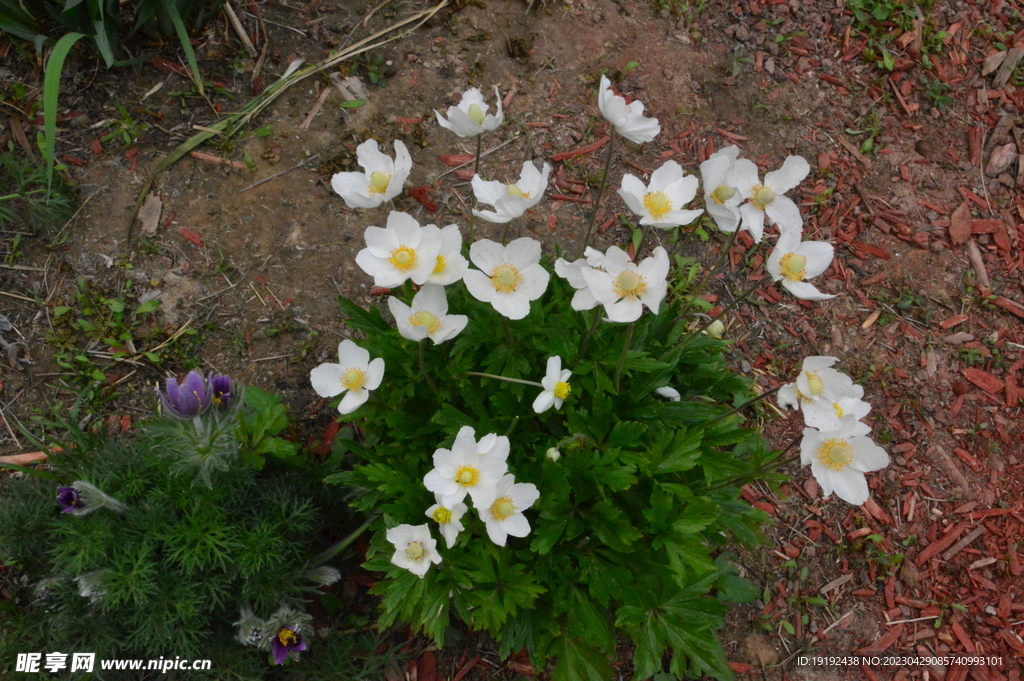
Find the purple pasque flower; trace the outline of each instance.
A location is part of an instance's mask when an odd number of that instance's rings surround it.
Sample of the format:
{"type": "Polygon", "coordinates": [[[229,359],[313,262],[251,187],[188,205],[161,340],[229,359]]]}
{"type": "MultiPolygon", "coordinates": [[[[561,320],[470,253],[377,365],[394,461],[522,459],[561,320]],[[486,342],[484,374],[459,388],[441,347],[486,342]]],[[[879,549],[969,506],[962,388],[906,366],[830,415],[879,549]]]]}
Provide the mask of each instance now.
{"type": "Polygon", "coordinates": [[[62,506],[61,513],[69,513],[73,512],[77,509],[83,508],[84,504],[81,499],[79,491],[74,487],[58,487],[57,494],[57,500],[62,506]]]}
{"type": "Polygon", "coordinates": [[[190,371],[181,385],[172,377],[166,380],[166,392],[159,390],[160,398],[164,406],[173,416],[184,419],[188,419],[205,413],[212,403],[214,395],[207,380],[200,372],[190,371]]]}
{"type": "Polygon", "coordinates": [[[231,378],[226,375],[220,374],[216,374],[210,378],[209,382],[212,400],[215,407],[222,411],[230,407],[236,396],[233,391],[233,384],[231,378]]]}
{"type": "Polygon", "coordinates": [[[275,664],[284,664],[289,654],[293,652],[298,652],[306,650],[307,644],[301,637],[298,632],[286,626],[282,626],[272,638],[271,645],[275,664]]]}

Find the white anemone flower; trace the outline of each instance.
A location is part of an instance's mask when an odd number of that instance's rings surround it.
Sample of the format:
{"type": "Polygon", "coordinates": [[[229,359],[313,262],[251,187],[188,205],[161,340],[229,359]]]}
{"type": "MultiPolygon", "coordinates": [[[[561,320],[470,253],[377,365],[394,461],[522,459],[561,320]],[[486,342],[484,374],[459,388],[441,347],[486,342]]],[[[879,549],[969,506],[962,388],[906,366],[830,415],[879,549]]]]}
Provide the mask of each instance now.
{"type": "Polygon", "coordinates": [[[681,395],[679,391],[669,386],[664,386],[655,390],[655,393],[664,398],[670,401],[676,402],[681,400],[681,395]]]}
{"type": "Polygon", "coordinates": [[[766,267],[775,281],[781,281],[783,287],[798,298],[809,300],[825,300],[837,297],[833,294],[822,293],[812,284],[805,281],[821,274],[828,268],[834,258],[834,248],[831,243],[815,241],[801,241],[800,232],[783,230],[774,249],[767,260],[766,267]]]}
{"type": "Polygon", "coordinates": [[[626,252],[613,245],[606,253],[604,261],[604,271],[583,269],[582,274],[596,300],[604,305],[608,320],[618,322],[632,322],[640,318],[644,304],[656,314],[667,291],[666,279],[669,269],[669,261],[667,251],[661,246],[654,249],[653,254],[638,265],[630,260],[626,252]]]}
{"type": "Polygon", "coordinates": [[[551,168],[545,161],[542,171],[538,171],[532,163],[526,160],[523,164],[521,174],[518,182],[506,185],[498,181],[485,181],[478,174],[473,176],[472,183],[473,190],[478,203],[494,206],[495,210],[489,211],[473,210],[473,215],[493,223],[503,224],[520,217],[540,201],[547,187],[548,178],[551,168]]]}
{"type": "Polygon", "coordinates": [[[464,315],[447,315],[448,307],[444,287],[440,285],[427,283],[416,293],[409,306],[402,302],[398,298],[390,297],[388,301],[389,308],[396,321],[397,328],[401,336],[409,340],[420,341],[428,337],[437,345],[458,335],[468,323],[468,317],[464,315]]]}
{"type": "Polygon", "coordinates": [[[460,103],[456,106],[449,107],[446,120],[439,112],[435,110],[436,117],[441,126],[454,132],[461,137],[472,137],[480,135],[485,131],[493,131],[502,124],[503,120],[502,102],[497,87],[494,87],[497,111],[496,115],[487,114],[488,106],[478,88],[471,88],[463,93],[460,103]]]}
{"type": "MultiPolygon", "coordinates": [[[[782,386],[778,393],[778,404],[787,409],[799,408],[803,411],[809,406],[820,402],[824,405],[831,405],[845,398],[853,398],[858,400],[863,397],[864,392],[862,387],[853,383],[849,376],[831,368],[838,360],[835,356],[809,356],[804,359],[800,373],[795,382],[782,386]]],[[[805,418],[806,424],[811,425],[805,418]]]]}
{"type": "Polygon", "coordinates": [[[834,401],[824,399],[811,402],[802,402],[801,408],[806,426],[825,431],[838,430],[841,426],[841,419],[847,416],[852,416],[857,420],[862,419],[870,413],[871,405],[858,397],[841,397],[834,401]]]}
{"type": "Polygon", "coordinates": [[[627,105],[624,98],[613,93],[610,88],[610,82],[606,76],[602,75],[599,90],[599,108],[604,118],[609,121],[619,134],[633,142],[640,144],[652,141],[659,134],[661,129],[657,119],[643,116],[644,104],[638,99],[627,105]]]}
{"type": "Polygon", "coordinates": [[[527,536],[531,530],[529,522],[522,512],[538,501],[540,495],[536,486],[530,483],[515,483],[514,474],[504,475],[492,491],[492,495],[481,504],[475,504],[481,518],[485,523],[488,535],[495,544],[505,547],[508,536],[521,537],[527,536]]]}
{"type": "Polygon", "coordinates": [[[429,278],[430,283],[446,286],[461,280],[468,267],[468,260],[461,254],[462,242],[461,232],[457,224],[452,224],[440,229],[440,251],[437,257],[435,267],[429,278]]]}
{"type": "Polygon", "coordinates": [[[618,194],[632,211],[641,217],[640,224],[665,229],[688,224],[701,215],[704,210],[688,210],[683,208],[696,196],[699,182],[695,176],[684,175],[682,167],[675,161],[669,160],[652,173],[649,185],[645,185],[641,180],[630,174],[624,175],[618,194]]]}
{"type": "Polygon", "coordinates": [[[748,159],[739,159],[735,161],[732,177],[734,185],[744,199],[749,200],[740,207],[743,227],[749,230],[757,243],[763,237],[765,215],[779,227],[780,232],[792,231],[798,234],[802,231],[802,217],[796,204],[783,194],[799,185],[810,171],[809,163],[801,156],[788,156],[780,169],[768,172],[762,183],[758,178],[757,166],[748,159]]]}
{"type": "Polygon", "coordinates": [[[544,389],[537,397],[533,404],[533,408],[536,413],[542,413],[554,406],[556,410],[561,408],[563,402],[571,392],[571,387],[568,381],[572,374],[571,370],[561,369],[561,359],[558,355],[547,359],[546,374],[541,383],[544,389]]]}
{"type": "Polygon", "coordinates": [[[557,274],[566,280],[576,291],[571,303],[573,309],[579,311],[592,309],[599,304],[590,289],[582,273],[583,269],[603,270],[604,254],[589,246],[585,250],[584,257],[572,262],[560,258],[555,261],[554,268],[557,274]]]}
{"type": "Polygon", "coordinates": [[[821,431],[811,428],[805,429],[801,445],[801,465],[811,465],[812,473],[821,487],[826,498],[834,492],[843,500],[854,505],[863,505],[870,496],[865,473],[885,468],[890,462],[886,452],[866,436],[871,428],[851,415],[841,418],[841,427],[835,430],[821,431]]]}
{"type": "Polygon", "coordinates": [[[546,269],[539,264],[541,253],[541,243],[527,236],[512,241],[506,246],[487,239],[480,240],[472,244],[470,251],[470,259],[480,270],[467,270],[462,278],[470,294],[480,301],[489,303],[501,314],[513,320],[523,319],[529,312],[530,301],[539,298],[547,288],[550,276],[546,269]]]}
{"type": "Polygon", "coordinates": [[[410,279],[417,285],[425,284],[436,268],[442,242],[439,228],[433,225],[422,226],[408,213],[393,211],[388,216],[386,229],[373,226],[365,228],[364,237],[368,246],[357,254],[356,263],[368,274],[373,277],[376,287],[393,288],[410,279]]]}
{"type": "Polygon", "coordinates": [[[715,152],[700,165],[706,209],[722,232],[735,232],[739,226],[741,218],[739,205],[744,199],[734,184],[732,172],[740,150],[737,146],[732,145],[715,152]]]}
{"type": "Polygon", "coordinates": [[[425,515],[438,523],[439,530],[446,541],[447,548],[453,548],[458,535],[464,528],[461,519],[468,510],[466,504],[460,502],[446,506],[441,495],[435,494],[436,503],[426,510],[425,515]]]}
{"type": "Polygon", "coordinates": [[[344,339],[338,346],[339,363],[324,363],[313,369],[310,375],[312,386],[319,396],[327,398],[346,393],[337,407],[341,414],[350,414],[368,400],[369,392],[379,387],[382,381],[385,365],[384,358],[376,358],[371,361],[369,352],[348,339],[344,339]]]}
{"type": "Polygon", "coordinates": [[[431,565],[441,563],[442,559],[436,548],[436,540],[432,538],[427,524],[419,525],[402,524],[388,530],[386,534],[387,540],[394,545],[396,550],[391,559],[392,564],[408,570],[422,579],[431,565]]]}
{"type": "Polygon", "coordinates": [[[487,434],[477,442],[474,428],[465,425],[458,433],[451,449],[437,448],[433,455],[434,468],[423,478],[426,489],[442,497],[442,503],[448,508],[464,499],[469,494],[475,506],[480,508],[480,501],[492,493],[495,486],[507,470],[507,459],[510,449],[509,437],[487,434]]]}
{"type": "Polygon", "coordinates": [[[357,159],[364,172],[343,172],[335,174],[331,181],[332,188],[344,199],[347,206],[351,208],[375,208],[399,195],[403,191],[404,183],[411,171],[412,161],[406,146],[399,139],[394,142],[395,160],[379,151],[377,140],[369,139],[356,148],[357,159]]]}

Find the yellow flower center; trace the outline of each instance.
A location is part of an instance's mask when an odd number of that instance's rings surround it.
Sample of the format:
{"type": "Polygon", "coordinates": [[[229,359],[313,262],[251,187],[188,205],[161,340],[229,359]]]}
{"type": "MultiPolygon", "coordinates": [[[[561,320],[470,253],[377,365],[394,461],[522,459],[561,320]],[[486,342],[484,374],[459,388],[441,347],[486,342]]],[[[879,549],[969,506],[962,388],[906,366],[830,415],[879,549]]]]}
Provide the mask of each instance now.
{"type": "Polygon", "coordinates": [[[522,276],[516,267],[510,264],[506,263],[498,266],[491,274],[490,278],[495,288],[498,292],[507,293],[514,292],[522,280],[522,276]]]}
{"type": "Polygon", "coordinates": [[[824,390],[824,384],[819,375],[812,372],[807,372],[807,377],[808,385],[811,393],[811,397],[816,397],[822,394],[824,390]]]}
{"type": "Polygon", "coordinates": [[[516,184],[510,184],[506,189],[506,196],[514,196],[525,199],[530,199],[530,193],[522,191],[516,184]]]}
{"type": "Polygon", "coordinates": [[[455,481],[460,485],[466,487],[471,487],[477,484],[480,474],[478,469],[470,466],[460,466],[457,470],[455,477],[455,481]]]}
{"type": "Polygon", "coordinates": [[[845,414],[845,412],[842,408],[838,402],[833,403],[833,407],[838,417],[842,418],[845,414]]]}
{"type": "Polygon", "coordinates": [[[402,245],[392,251],[389,261],[396,269],[405,271],[411,269],[415,266],[417,257],[415,249],[402,245]]]}
{"type": "Polygon", "coordinates": [[[446,267],[446,261],[444,255],[438,255],[437,258],[435,267],[432,274],[438,274],[444,271],[446,267]]]}
{"type": "Polygon", "coordinates": [[[427,328],[428,333],[434,333],[441,327],[441,321],[434,314],[426,310],[422,310],[412,315],[409,319],[410,326],[423,326],[427,328]]]}
{"type": "Polygon", "coordinates": [[[650,214],[652,218],[659,219],[667,213],[672,210],[672,203],[668,196],[664,193],[659,191],[645,194],[643,201],[644,206],[650,214]]]}
{"type": "Polygon", "coordinates": [[[621,272],[616,278],[613,285],[616,295],[620,298],[637,298],[646,292],[646,283],[644,277],[639,275],[637,271],[628,269],[621,272]]]}
{"type": "Polygon", "coordinates": [[[723,204],[734,196],[736,192],[734,188],[723,183],[718,186],[710,195],[713,201],[719,204],[723,204]]]}
{"type": "Polygon", "coordinates": [[[348,390],[357,390],[361,389],[366,379],[366,376],[364,371],[358,368],[349,368],[343,375],[341,378],[341,383],[344,388],[348,390]]]}
{"type": "Polygon", "coordinates": [[[472,104],[468,110],[468,114],[470,118],[478,124],[482,124],[485,118],[485,114],[483,109],[477,104],[472,104]]]}
{"type": "Polygon", "coordinates": [[[299,639],[296,633],[286,627],[282,627],[277,634],[277,638],[280,643],[285,646],[293,646],[298,644],[299,639]]]}
{"type": "Polygon", "coordinates": [[[789,281],[803,281],[807,274],[806,269],[807,257],[797,253],[787,253],[780,258],[780,271],[784,278],[789,281]]]}
{"type": "Polygon", "coordinates": [[[491,513],[498,521],[503,521],[515,514],[517,510],[511,497],[506,496],[498,499],[491,505],[491,513]]]}
{"type": "Polygon", "coordinates": [[[410,542],[407,546],[405,553],[407,558],[412,561],[419,561],[425,556],[425,550],[421,542],[410,542]]]}
{"type": "Polygon", "coordinates": [[[851,445],[844,439],[828,439],[819,448],[817,453],[820,462],[832,470],[837,472],[842,470],[854,460],[854,451],[851,445]]]}
{"type": "Polygon", "coordinates": [[[434,511],[432,515],[433,520],[441,524],[448,524],[451,520],[451,512],[448,508],[440,507],[434,511]]]}
{"type": "Polygon", "coordinates": [[[388,189],[392,174],[379,171],[375,171],[370,174],[370,184],[368,188],[370,195],[384,194],[388,189]]]}
{"type": "Polygon", "coordinates": [[[762,211],[775,200],[776,196],[775,192],[769,187],[760,184],[753,187],[752,200],[753,204],[760,210],[762,211]]]}
{"type": "Polygon", "coordinates": [[[565,382],[558,382],[555,386],[553,391],[556,398],[564,400],[568,397],[571,392],[571,387],[569,383],[565,382]]]}

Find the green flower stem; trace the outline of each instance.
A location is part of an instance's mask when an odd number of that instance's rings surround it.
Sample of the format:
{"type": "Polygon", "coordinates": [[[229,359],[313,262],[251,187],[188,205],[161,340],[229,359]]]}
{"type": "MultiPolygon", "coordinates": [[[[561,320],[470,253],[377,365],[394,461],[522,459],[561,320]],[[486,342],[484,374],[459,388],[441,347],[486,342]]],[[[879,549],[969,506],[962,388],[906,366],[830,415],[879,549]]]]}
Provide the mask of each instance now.
{"type": "Polygon", "coordinates": [[[506,437],[510,436],[513,431],[518,424],[520,416],[515,416],[510,424],[508,428],[503,435],[506,437]]]}
{"type": "MultiPolygon", "coordinates": [[[[715,317],[709,317],[708,321],[696,331],[688,336],[683,336],[679,342],[693,338],[701,334],[705,331],[717,320],[723,319],[730,312],[742,302],[749,298],[750,294],[761,285],[765,282],[764,278],[752,282],[752,284],[731,302],[715,317]]],[[[679,321],[683,316],[682,314],[673,321],[679,321]]]]}
{"type": "Polygon", "coordinates": [[[613,153],[613,147],[616,134],[613,127],[609,132],[609,142],[604,171],[601,178],[594,204],[594,207],[589,220],[583,247],[580,254],[580,258],[584,254],[589,243],[603,193],[607,183],[607,179],[610,169],[613,153]]]}
{"type": "Polygon", "coordinates": [[[464,373],[464,375],[471,376],[477,376],[509,382],[533,386],[543,389],[545,387],[540,383],[538,382],[501,376],[487,373],[470,371],[464,373]]]}
{"type": "MultiPolygon", "coordinates": [[[[468,239],[468,243],[472,244],[474,240],[475,224],[475,216],[474,212],[478,204],[475,192],[473,192],[473,201],[469,218],[468,239]]],[[[477,143],[474,167],[474,175],[478,174],[481,155],[483,132],[477,138],[477,143]]]]}
{"type": "Polygon", "coordinates": [[[378,519],[379,514],[375,514],[370,517],[359,527],[347,536],[314,558],[311,562],[311,567],[319,567],[335,556],[346,548],[356,539],[373,523],[378,519]]]}
{"type": "Polygon", "coordinates": [[[694,291],[691,292],[683,309],[679,316],[680,320],[692,311],[693,305],[693,301],[714,281],[725,261],[732,246],[735,242],[739,229],[737,225],[737,229],[731,233],[722,251],[718,260],[706,279],[699,284],[694,291]]]}
{"type": "Polygon", "coordinates": [[[710,421],[707,425],[713,424],[734,414],[778,392],[783,386],[781,385],[763,393],[747,401],[727,412],[716,417],[710,421]]]}
{"type": "Polygon", "coordinates": [[[444,401],[438,389],[426,368],[425,359],[425,345],[428,340],[424,339],[418,343],[418,351],[419,363],[422,375],[428,385],[439,401],[443,403],[444,401]]]}
{"type": "Polygon", "coordinates": [[[591,324],[581,344],[579,352],[577,356],[581,358],[583,357],[588,345],[589,341],[596,329],[601,318],[601,313],[599,309],[594,309],[594,316],[591,324]]]}
{"type": "Polygon", "coordinates": [[[633,335],[634,326],[635,322],[630,322],[627,328],[627,333],[622,352],[616,367],[614,378],[614,385],[617,392],[620,386],[621,375],[629,348],[630,348],[633,335]]]}

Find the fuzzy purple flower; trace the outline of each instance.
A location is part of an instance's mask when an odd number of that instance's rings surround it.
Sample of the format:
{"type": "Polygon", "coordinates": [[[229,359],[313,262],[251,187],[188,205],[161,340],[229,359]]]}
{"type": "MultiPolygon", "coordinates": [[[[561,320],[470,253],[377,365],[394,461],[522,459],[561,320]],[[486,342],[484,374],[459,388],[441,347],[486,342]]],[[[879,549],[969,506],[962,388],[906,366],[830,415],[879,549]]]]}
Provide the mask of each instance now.
{"type": "Polygon", "coordinates": [[[212,401],[216,408],[223,411],[229,408],[236,396],[233,390],[233,383],[229,376],[218,374],[211,377],[209,382],[212,395],[212,401]]]}
{"type": "Polygon", "coordinates": [[[209,408],[213,401],[214,394],[208,382],[200,372],[191,371],[180,386],[175,378],[168,378],[166,384],[166,392],[158,391],[162,402],[166,410],[175,417],[189,419],[202,414],[209,408]]]}
{"type": "Polygon", "coordinates": [[[73,512],[77,509],[81,509],[84,505],[80,497],[79,491],[74,487],[58,487],[57,500],[62,506],[61,513],[68,513],[73,512]]]}
{"type": "Polygon", "coordinates": [[[272,638],[271,646],[275,664],[284,664],[289,654],[293,652],[298,652],[306,650],[306,644],[297,631],[283,625],[272,638]]]}

